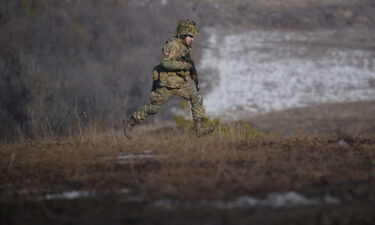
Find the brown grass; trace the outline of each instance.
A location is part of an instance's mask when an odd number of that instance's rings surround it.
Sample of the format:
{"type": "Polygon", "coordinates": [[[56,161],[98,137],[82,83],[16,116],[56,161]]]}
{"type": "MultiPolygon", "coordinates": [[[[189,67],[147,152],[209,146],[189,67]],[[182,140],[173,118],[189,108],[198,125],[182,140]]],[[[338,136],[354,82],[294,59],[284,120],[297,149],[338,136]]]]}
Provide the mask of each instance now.
{"type": "MultiPolygon", "coordinates": [[[[56,215],[70,215],[72,205],[81,207],[93,214],[95,209],[90,201],[98,201],[104,211],[111,207],[114,212],[107,212],[115,218],[128,218],[129,213],[122,217],[117,214],[126,209],[133,215],[135,220],[151,224],[152,218],[160,224],[172,224],[169,219],[155,216],[161,209],[148,208],[149,203],[161,199],[172,199],[196,203],[203,199],[222,200],[230,200],[242,195],[264,197],[271,192],[297,191],[307,196],[318,196],[331,195],[352,206],[357,210],[356,203],[361,205],[362,221],[374,219],[367,206],[375,202],[374,180],[375,168],[375,136],[369,134],[360,136],[358,132],[341,134],[336,132],[336,128],[328,132],[312,132],[309,122],[304,133],[292,132],[285,136],[271,131],[263,132],[256,131],[248,122],[234,122],[220,125],[212,136],[197,139],[188,132],[169,125],[157,126],[145,126],[135,131],[138,136],[130,142],[119,132],[85,132],[78,136],[59,138],[53,137],[36,140],[25,140],[16,144],[2,144],[0,151],[0,185],[2,206],[0,212],[7,215],[5,221],[20,225],[30,217],[17,217],[18,213],[26,209],[31,210],[27,215],[35,218],[39,221],[46,222],[39,213],[43,212],[53,214],[47,221],[65,221],[61,219],[56,219],[56,215]],[[74,190],[118,190],[124,188],[130,189],[132,194],[142,198],[141,203],[131,203],[130,197],[118,196],[114,199],[110,197],[91,200],[67,201],[34,202],[45,193],[74,190]],[[127,154],[143,154],[156,156],[152,158],[135,158],[122,161],[115,157],[127,154]],[[50,204],[61,208],[62,214],[47,207],[50,204]],[[347,146],[338,144],[344,139],[347,146]],[[143,215],[154,215],[149,218],[143,215]],[[140,204],[147,208],[139,208],[140,204]]],[[[320,213],[315,208],[300,212],[301,222],[305,216],[311,216],[320,213]]],[[[289,224],[290,210],[271,218],[280,218],[275,222],[284,220],[289,224]]],[[[167,216],[169,212],[177,213],[182,218],[187,217],[178,208],[171,211],[161,211],[167,216]]],[[[78,216],[84,224],[91,224],[92,221],[83,216],[78,216]]],[[[338,216],[333,212],[327,216],[337,222],[338,216]]],[[[207,214],[220,215],[216,210],[208,209],[207,214]]],[[[254,214],[254,219],[266,213],[262,211],[254,214]]],[[[332,208],[343,213],[348,208],[332,208]]],[[[230,211],[229,215],[238,215],[239,211],[230,211]]],[[[348,213],[349,222],[356,215],[348,213]]],[[[174,222],[185,224],[175,217],[174,222]]],[[[247,224],[240,220],[237,224],[247,224]]],[[[274,119],[275,114],[269,118],[274,119]]]]}
{"type": "Polygon", "coordinates": [[[158,134],[129,142],[118,134],[101,138],[100,142],[90,138],[73,140],[45,140],[41,142],[27,142],[16,145],[3,146],[1,153],[1,182],[2,186],[11,185],[12,191],[27,188],[35,189],[114,188],[129,186],[139,189],[150,186],[159,196],[190,197],[198,198],[206,193],[216,198],[228,197],[246,193],[255,194],[286,190],[301,190],[317,184],[333,185],[343,182],[370,182],[374,173],[375,153],[375,138],[346,136],[347,148],[339,145],[340,136],[312,136],[304,135],[289,137],[282,137],[274,135],[266,135],[252,138],[246,137],[232,136],[197,138],[182,134],[175,136],[158,134]],[[146,151],[152,152],[156,157],[151,159],[134,159],[123,165],[118,163],[118,159],[104,159],[126,153],[140,154],[146,151]]]}
{"type": "Polygon", "coordinates": [[[324,134],[342,136],[352,136],[371,135],[375,133],[375,101],[364,101],[362,102],[343,103],[327,104],[323,104],[311,107],[290,109],[282,111],[274,112],[252,118],[248,118],[256,129],[265,132],[274,132],[286,135],[297,135],[303,133],[310,135],[322,135],[324,134]]]}

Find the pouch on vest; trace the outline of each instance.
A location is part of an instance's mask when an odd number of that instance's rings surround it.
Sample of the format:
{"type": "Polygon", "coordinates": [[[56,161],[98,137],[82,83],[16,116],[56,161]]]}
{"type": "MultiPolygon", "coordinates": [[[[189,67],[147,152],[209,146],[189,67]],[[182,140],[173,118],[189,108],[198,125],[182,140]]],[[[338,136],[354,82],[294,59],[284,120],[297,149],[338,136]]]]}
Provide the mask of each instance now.
{"type": "Polygon", "coordinates": [[[190,76],[190,71],[188,70],[183,70],[176,72],[178,76],[184,77],[185,78],[190,76]]]}
{"type": "Polygon", "coordinates": [[[181,87],[182,83],[183,85],[185,81],[184,80],[182,77],[178,76],[176,72],[160,72],[159,74],[159,78],[160,82],[159,85],[171,88],[177,88],[181,87]]]}
{"type": "Polygon", "coordinates": [[[161,69],[160,65],[157,65],[153,68],[152,73],[152,77],[153,81],[156,81],[160,79],[160,73],[161,69]]]}

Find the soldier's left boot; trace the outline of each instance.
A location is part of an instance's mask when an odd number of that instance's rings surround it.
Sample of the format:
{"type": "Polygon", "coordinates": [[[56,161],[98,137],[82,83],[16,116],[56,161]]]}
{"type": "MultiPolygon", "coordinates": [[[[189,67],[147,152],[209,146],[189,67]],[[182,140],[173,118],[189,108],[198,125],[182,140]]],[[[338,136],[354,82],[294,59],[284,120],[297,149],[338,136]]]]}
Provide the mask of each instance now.
{"type": "Polygon", "coordinates": [[[213,126],[209,126],[205,125],[204,126],[203,119],[199,118],[201,119],[197,119],[193,122],[195,122],[195,127],[196,135],[197,137],[201,137],[209,134],[213,132],[214,131],[214,127],[213,126]]]}
{"type": "Polygon", "coordinates": [[[133,118],[135,117],[131,117],[131,118],[122,121],[123,125],[123,130],[124,134],[128,139],[132,139],[132,137],[131,133],[134,127],[140,123],[135,119],[133,118]]]}

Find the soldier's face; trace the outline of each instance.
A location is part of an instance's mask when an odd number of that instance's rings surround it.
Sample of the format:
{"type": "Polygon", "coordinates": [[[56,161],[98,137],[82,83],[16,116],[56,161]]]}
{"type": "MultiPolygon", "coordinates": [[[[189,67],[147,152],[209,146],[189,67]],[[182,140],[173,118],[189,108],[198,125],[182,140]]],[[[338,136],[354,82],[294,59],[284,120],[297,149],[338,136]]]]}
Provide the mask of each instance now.
{"type": "Polygon", "coordinates": [[[189,45],[191,45],[192,44],[194,40],[194,36],[190,35],[187,35],[185,38],[185,42],[189,45]]]}

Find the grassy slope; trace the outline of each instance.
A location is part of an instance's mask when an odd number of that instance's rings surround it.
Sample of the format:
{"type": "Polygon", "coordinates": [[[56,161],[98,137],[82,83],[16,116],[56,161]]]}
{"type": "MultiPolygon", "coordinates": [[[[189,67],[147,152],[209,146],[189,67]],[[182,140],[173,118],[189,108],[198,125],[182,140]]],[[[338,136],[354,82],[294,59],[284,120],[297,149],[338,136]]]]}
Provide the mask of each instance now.
{"type": "Polygon", "coordinates": [[[188,224],[192,218],[207,219],[222,225],[221,219],[232,218],[228,224],[245,224],[251,221],[264,221],[264,216],[269,217],[268,224],[284,221],[292,224],[294,220],[303,221],[307,216],[319,224],[326,220],[328,225],[336,222],[343,224],[358,221],[364,224],[375,219],[368,205],[375,203],[375,192],[372,188],[375,184],[375,141],[374,132],[363,135],[355,131],[339,126],[348,120],[353,126],[359,121],[372,123],[374,118],[373,102],[317,106],[307,109],[297,109],[258,117],[256,126],[271,133],[267,134],[254,131],[248,122],[236,122],[219,128],[213,136],[197,139],[188,132],[165,127],[155,129],[145,128],[138,131],[143,134],[131,141],[126,140],[120,133],[88,134],[78,137],[59,139],[52,138],[15,144],[2,144],[0,152],[0,172],[1,204],[0,211],[4,216],[5,224],[22,224],[30,218],[37,224],[51,221],[63,224],[76,219],[84,224],[104,224],[108,217],[118,222],[130,219],[147,224],[159,223],[164,224],[188,224]],[[308,196],[323,196],[327,194],[339,198],[345,204],[338,207],[295,209],[294,214],[290,211],[254,211],[246,217],[238,217],[245,209],[231,210],[220,213],[214,209],[197,204],[202,199],[229,200],[244,195],[263,197],[270,192],[280,192],[293,190],[308,196]],[[131,194],[119,195],[76,201],[49,201],[35,202],[43,193],[76,190],[117,190],[129,187],[131,194]],[[151,207],[150,203],[160,199],[169,199],[180,200],[197,206],[197,210],[176,208],[165,210],[151,207]],[[140,154],[146,152],[157,157],[146,159],[132,159],[123,164],[113,157],[129,153],[140,154]],[[130,199],[135,196],[140,196],[143,200],[135,203],[130,199]],[[338,144],[342,138],[348,143],[347,148],[338,144]],[[79,214],[73,209],[77,207],[88,214],[79,214]],[[359,114],[355,112],[360,106],[363,110],[359,114]],[[20,190],[30,190],[25,194],[20,190]],[[195,216],[186,218],[189,213],[195,216]],[[66,219],[73,215],[75,219],[66,219]],[[99,209],[103,214],[96,214],[99,209]],[[25,213],[20,218],[19,213],[25,213]]]}
{"type": "Polygon", "coordinates": [[[329,104],[325,104],[304,108],[296,108],[277,112],[273,112],[250,119],[256,128],[262,131],[269,132],[273,132],[285,134],[297,134],[302,132],[312,134],[332,134],[340,136],[351,135],[351,136],[370,135],[375,133],[375,101],[366,101],[364,102],[341,103],[329,104]]]}

